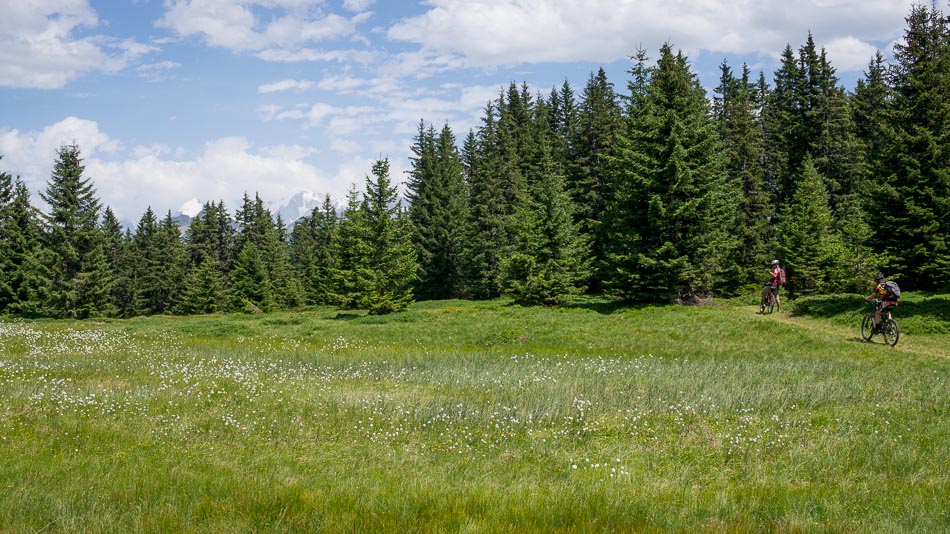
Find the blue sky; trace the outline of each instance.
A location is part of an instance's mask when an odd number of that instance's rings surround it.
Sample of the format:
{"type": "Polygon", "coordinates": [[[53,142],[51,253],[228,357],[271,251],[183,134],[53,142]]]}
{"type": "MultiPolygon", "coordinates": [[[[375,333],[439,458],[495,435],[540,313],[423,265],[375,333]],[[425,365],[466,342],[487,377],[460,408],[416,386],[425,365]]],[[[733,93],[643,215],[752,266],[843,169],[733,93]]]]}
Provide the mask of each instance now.
{"type": "Polygon", "coordinates": [[[0,145],[0,168],[27,181],[39,206],[38,191],[44,191],[59,145],[78,143],[100,199],[123,219],[135,223],[150,205],[158,214],[177,210],[190,199],[222,201],[233,211],[245,192],[276,204],[301,190],[341,200],[352,184],[362,185],[374,159],[389,157],[394,181],[404,181],[410,143],[421,118],[437,127],[448,122],[460,139],[477,124],[486,103],[513,80],[545,95],[567,79],[579,95],[590,73],[603,66],[619,92],[625,91],[630,56],[641,47],[653,55],[665,41],[684,51],[707,89],[715,86],[723,58],[737,71],[744,61],[770,79],[786,43],[798,50],[810,31],[836,67],[843,86],[850,89],[878,48],[888,55],[893,42],[901,38],[912,0],[431,0],[423,2],[364,0],[0,0],[0,145]]]}

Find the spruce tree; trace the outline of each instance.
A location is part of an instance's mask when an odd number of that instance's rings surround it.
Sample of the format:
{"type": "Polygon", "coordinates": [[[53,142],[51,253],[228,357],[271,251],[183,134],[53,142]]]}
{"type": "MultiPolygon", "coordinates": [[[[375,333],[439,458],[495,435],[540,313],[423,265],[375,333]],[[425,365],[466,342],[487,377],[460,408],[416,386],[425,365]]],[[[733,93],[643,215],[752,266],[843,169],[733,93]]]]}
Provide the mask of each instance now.
{"type": "Polygon", "coordinates": [[[98,227],[100,204],[90,179],[82,177],[84,169],[78,145],[66,145],[57,150],[58,156],[45,192],[41,193],[41,198],[49,205],[49,212],[44,217],[48,231],[45,236],[45,245],[51,253],[49,296],[46,309],[50,315],[58,317],[82,318],[101,315],[108,310],[110,282],[108,267],[103,247],[103,239],[98,227]]]}
{"type": "Polygon", "coordinates": [[[738,244],[728,263],[727,286],[733,293],[762,281],[763,266],[767,265],[772,247],[771,238],[772,234],[771,221],[774,209],[765,181],[762,109],[764,101],[760,99],[761,91],[758,85],[750,80],[750,72],[747,65],[743,64],[741,76],[737,78],[725,62],[721,66],[720,84],[716,91],[714,110],[725,159],[725,171],[730,181],[738,183],[741,188],[734,231],[738,244]]]}
{"type": "MultiPolygon", "coordinates": [[[[594,265],[602,265],[605,258],[605,250],[609,237],[603,225],[605,209],[610,200],[610,160],[614,156],[623,121],[620,104],[612,83],[608,81],[605,71],[601,67],[596,74],[591,74],[581,96],[577,114],[577,125],[571,133],[571,151],[566,173],[566,188],[574,203],[575,220],[579,223],[581,232],[586,235],[591,244],[591,253],[594,265]]],[[[588,281],[593,289],[599,289],[599,276],[588,281]]]]}
{"type": "Polygon", "coordinates": [[[0,313],[35,313],[41,310],[47,296],[45,291],[48,281],[45,268],[40,260],[45,254],[45,250],[40,247],[41,230],[39,220],[39,212],[31,205],[27,186],[19,177],[15,178],[0,170],[0,313]]]}
{"type": "Polygon", "coordinates": [[[301,280],[291,265],[289,236],[282,218],[278,213],[270,232],[269,245],[270,260],[268,264],[270,269],[270,276],[273,283],[275,303],[278,309],[287,310],[299,308],[304,303],[304,292],[301,280]]]}
{"type": "Polygon", "coordinates": [[[433,127],[425,128],[421,123],[418,136],[412,148],[414,156],[411,160],[412,168],[407,186],[409,203],[408,213],[413,229],[413,240],[420,265],[419,279],[414,292],[419,298],[432,299],[456,298],[463,295],[462,254],[465,214],[465,194],[461,159],[451,130],[446,124],[437,137],[433,127]]]}
{"type": "Polygon", "coordinates": [[[230,283],[230,272],[232,261],[231,243],[234,239],[234,231],[232,221],[225,208],[223,202],[209,202],[204,205],[202,211],[193,219],[185,236],[187,263],[182,299],[179,303],[179,309],[188,314],[221,312],[228,310],[231,292],[230,283]]]}
{"type": "Polygon", "coordinates": [[[358,190],[354,183],[347,194],[346,205],[343,211],[337,234],[338,254],[336,265],[333,271],[334,288],[333,301],[343,309],[355,310],[360,308],[363,295],[367,293],[370,283],[369,278],[370,274],[366,266],[367,259],[373,252],[369,245],[369,227],[358,190]]]}
{"type": "Polygon", "coordinates": [[[293,228],[290,238],[290,261],[302,286],[305,303],[309,305],[325,305],[332,304],[334,291],[333,280],[337,257],[337,235],[338,217],[330,195],[326,195],[321,206],[315,207],[310,214],[299,221],[293,228]]]}
{"type": "Polygon", "coordinates": [[[562,303],[567,297],[583,292],[582,282],[589,274],[590,261],[587,243],[573,219],[572,202],[566,191],[562,172],[547,147],[542,145],[542,164],[540,168],[542,175],[531,181],[530,197],[519,209],[515,218],[515,243],[513,253],[502,261],[502,282],[506,293],[521,305],[554,304],[562,303]]]}
{"type": "Polygon", "coordinates": [[[359,306],[373,314],[385,314],[402,310],[413,302],[412,284],[415,279],[418,266],[416,255],[411,239],[412,228],[407,215],[397,200],[397,189],[389,177],[389,161],[385,159],[374,162],[371,177],[367,177],[362,206],[365,246],[361,248],[370,254],[358,260],[360,277],[366,284],[361,290],[359,306]]]}
{"type": "Polygon", "coordinates": [[[843,268],[846,264],[846,252],[834,227],[834,219],[824,178],[820,174],[809,156],[803,163],[803,170],[794,194],[783,209],[779,230],[780,240],[776,253],[782,258],[788,279],[787,285],[790,295],[797,296],[828,292],[840,287],[847,275],[843,268]]]}
{"type": "Polygon", "coordinates": [[[162,312],[162,304],[160,286],[165,275],[162,271],[158,256],[160,252],[157,241],[158,222],[152,209],[148,207],[136,226],[129,251],[129,259],[131,266],[131,276],[132,302],[131,315],[154,315],[162,312]]]}
{"type": "Polygon", "coordinates": [[[181,232],[169,209],[163,219],[159,222],[156,233],[157,261],[158,267],[164,276],[158,286],[158,298],[160,302],[160,313],[175,313],[179,308],[184,289],[184,278],[187,271],[187,256],[181,232]]]}
{"type": "Polygon", "coordinates": [[[235,219],[239,228],[235,241],[235,248],[238,252],[232,267],[233,307],[247,311],[270,311],[276,308],[277,302],[274,275],[274,260],[283,260],[276,257],[278,246],[272,215],[264,206],[258,194],[252,201],[245,193],[241,209],[236,210],[235,219]]]}
{"type": "Polygon", "coordinates": [[[131,263],[128,258],[130,239],[127,235],[117,217],[110,207],[106,207],[100,226],[104,241],[104,247],[108,268],[112,275],[112,284],[110,289],[109,304],[110,314],[122,316],[131,316],[130,304],[132,300],[131,263]]]}
{"type": "Polygon", "coordinates": [[[253,313],[261,313],[272,309],[272,293],[271,282],[264,258],[254,241],[248,240],[243,245],[233,265],[231,276],[231,282],[234,290],[232,308],[253,313]]]}
{"type": "Polygon", "coordinates": [[[608,221],[611,237],[607,252],[606,286],[611,293],[625,300],[691,301],[709,295],[721,280],[735,238],[729,233],[733,227],[739,187],[725,175],[720,142],[709,113],[705,93],[682,54],[674,54],[670,45],[663,45],[655,68],[647,68],[645,54],[640,54],[633,70],[628,101],[628,125],[617,157],[613,198],[608,210],[608,221]]]}
{"type": "Polygon", "coordinates": [[[950,286],[950,162],[950,20],[934,7],[914,6],[909,14],[904,38],[894,46],[895,63],[890,73],[894,94],[894,152],[888,159],[888,172],[875,190],[875,242],[885,248],[884,270],[899,275],[906,289],[944,289],[950,286]]]}
{"type": "Polygon", "coordinates": [[[18,230],[13,224],[12,204],[14,193],[12,176],[0,169],[0,313],[6,312],[14,301],[14,295],[13,280],[23,258],[15,258],[13,253],[14,243],[20,238],[14,233],[18,230]]]}
{"type": "Polygon", "coordinates": [[[508,207],[509,200],[504,183],[504,172],[501,154],[494,148],[498,142],[497,112],[493,103],[489,103],[486,108],[482,125],[476,133],[470,133],[463,145],[462,158],[468,189],[467,231],[464,256],[466,289],[474,298],[492,298],[500,295],[500,263],[510,242],[510,215],[508,207]]]}

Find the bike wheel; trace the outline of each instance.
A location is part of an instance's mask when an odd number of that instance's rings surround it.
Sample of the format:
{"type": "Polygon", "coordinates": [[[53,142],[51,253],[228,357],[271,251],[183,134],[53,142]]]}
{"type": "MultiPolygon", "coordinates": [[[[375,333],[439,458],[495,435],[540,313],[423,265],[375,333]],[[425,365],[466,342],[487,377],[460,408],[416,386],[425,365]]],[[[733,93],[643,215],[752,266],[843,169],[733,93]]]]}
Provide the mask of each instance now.
{"type": "Polygon", "coordinates": [[[866,341],[870,341],[874,335],[874,320],[873,315],[870,314],[865,316],[862,322],[861,329],[861,334],[862,338],[866,341]]]}
{"type": "Polygon", "coordinates": [[[882,331],[885,344],[893,347],[896,345],[899,339],[900,335],[899,329],[897,323],[892,319],[888,319],[883,321],[882,322],[882,331]]]}
{"type": "Polygon", "coordinates": [[[775,305],[775,302],[773,298],[769,298],[768,302],[766,304],[764,312],[765,314],[769,314],[773,313],[775,305]]]}

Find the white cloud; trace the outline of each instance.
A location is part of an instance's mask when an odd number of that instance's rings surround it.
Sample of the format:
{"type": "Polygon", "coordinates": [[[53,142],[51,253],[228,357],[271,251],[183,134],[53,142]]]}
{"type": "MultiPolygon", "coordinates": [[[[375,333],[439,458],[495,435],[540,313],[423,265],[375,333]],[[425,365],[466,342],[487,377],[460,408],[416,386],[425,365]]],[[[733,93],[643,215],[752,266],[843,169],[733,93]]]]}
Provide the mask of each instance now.
{"type": "Polygon", "coordinates": [[[532,63],[581,61],[610,62],[629,56],[641,48],[654,51],[666,41],[692,55],[704,50],[719,53],[777,55],[786,44],[801,43],[810,30],[818,42],[832,42],[850,36],[863,42],[892,40],[901,29],[899,25],[914,0],[805,0],[789,4],[786,0],[682,0],[675,2],[664,0],[429,0],[431,8],[424,14],[397,22],[387,31],[390,39],[419,43],[423,52],[434,55],[415,59],[428,64],[437,57],[447,69],[454,64],[438,54],[460,55],[469,66],[488,68],[532,63]]]}
{"type": "Polygon", "coordinates": [[[16,130],[0,130],[0,154],[4,155],[3,170],[23,178],[33,193],[32,202],[42,208],[37,192],[44,191],[56,158],[56,149],[65,144],[78,143],[85,165],[84,176],[91,180],[103,205],[111,207],[121,219],[135,223],[149,206],[158,214],[176,209],[189,199],[196,197],[204,201],[223,200],[232,213],[245,191],[253,195],[256,191],[265,200],[285,198],[301,190],[310,190],[342,199],[347,188],[359,175],[351,171],[352,164],[344,164],[337,176],[329,176],[306,160],[317,152],[315,148],[296,145],[282,145],[255,147],[244,137],[225,137],[208,142],[191,159],[163,144],[135,146],[125,158],[120,153],[122,144],[101,131],[96,122],[70,117],[36,132],[23,132],[16,130]],[[344,173],[352,173],[341,182],[344,173]]]}
{"type": "Polygon", "coordinates": [[[6,2],[0,10],[0,86],[50,89],[59,88],[85,73],[93,71],[116,72],[122,70],[139,57],[157,49],[130,39],[123,40],[104,36],[79,37],[75,35],[79,30],[96,28],[99,23],[98,17],[86,0],[35,0],[27,2],[6,2]]]}
{"type": "Polygon", "coordinates": [[[258,93],[263,94],[288,91],[292,90],[298,93],[302,92],[314,86],[314,82],[306,80],[291,80],[289,79],[269,84],[265,84],[258,87],[258,93]]]}
{"type": "Polygon", "coordinates": [[[265,61],[285,63],[314,62],[332,62],[366,64],[375,61],[376,56],[373,52],[354,50],[320,50],[309,48],[303,48],[295,50],[272,48],[257,53],[257,57],[265,61]]]}
{"type": "Polygon", "coordinates": [[[3,163],[5,169],[12,174],[19,174],[33,188],[38,190],[44,188],[57,157],[57,150],[64,145],[77,144],[80,148],[82,157],[88,160],[100,153],[115,153],[120,147],[120,143],[99,130],[97,122],[72,117],[68,117],[37,132],[21,132],[15,129],[0,129],[0,154],[4,155],[3,163]]]}
{"type": "Polygon", "coordinates": [[[355,12],[360,12],[364,11],[370,7],[375,4],[375,0],[344,0],[343,4],[345,9],[355,12]]]}
{"type": "Polygon", "coordinates": [[[172,71],[182,66],[176,62],[166,60],[154,63],[141,65],[135,69],[139,77],[148,82],[159,82],[168,79],[172,71]]]}
{"type": "MultiPolygon", "coordinates": [[[[318,9],[325,2],[316,0],[282,1],[276,0],[174,0],[166,4],[166,13],[155,23],[158,27],[170,29],[182,37],[198,36],[210,45],[238,51],[258,51],[260,58],[271,61],[302,61],[304,50],[296,50],[303,44],[352,36],[356,31],[356,25],[366,19],[365,14],[349,18],[318,9]]],[[[327,60],[334,52],[308,52],[310,60],[327,60]]]]}
{"type": "Polygon", "coordinates": [[[879,49],[872,45],[853,37],[849,36],[835,39],[823,45],[826,50],[829,62],[838,70],[847,71],[859,71],[866,68],[871,60],[879,49]]]}

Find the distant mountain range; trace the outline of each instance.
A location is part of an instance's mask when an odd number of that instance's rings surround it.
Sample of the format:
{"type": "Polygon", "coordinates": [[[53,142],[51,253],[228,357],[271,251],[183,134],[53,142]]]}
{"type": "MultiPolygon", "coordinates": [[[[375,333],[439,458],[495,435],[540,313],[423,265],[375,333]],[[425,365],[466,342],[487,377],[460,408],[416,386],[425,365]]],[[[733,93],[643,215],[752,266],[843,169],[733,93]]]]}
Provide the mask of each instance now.
{"type": "MultiPolygon", "coordinates": [[[[322,205],[324,197],[310,191],[299,191],[286,200],[266,203],[266,207],[275,218],[280,215],[285,225],[289,228],[302,217],[310,215],[313,209],[322,205]]],[[[203,209],[205,202],[194,197],[182,205],[172,216],[182,231],[186,230],[192,221],[203,209]]]]}

